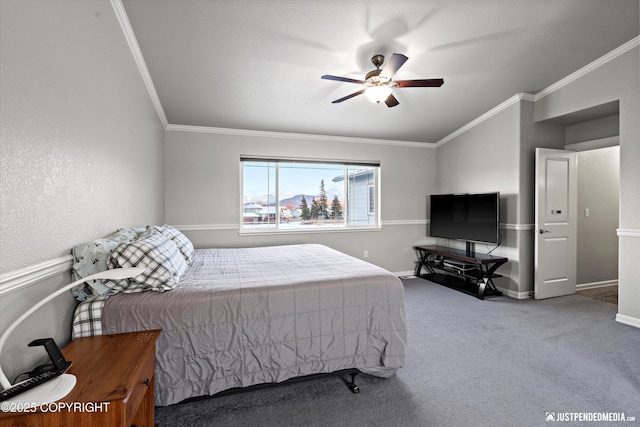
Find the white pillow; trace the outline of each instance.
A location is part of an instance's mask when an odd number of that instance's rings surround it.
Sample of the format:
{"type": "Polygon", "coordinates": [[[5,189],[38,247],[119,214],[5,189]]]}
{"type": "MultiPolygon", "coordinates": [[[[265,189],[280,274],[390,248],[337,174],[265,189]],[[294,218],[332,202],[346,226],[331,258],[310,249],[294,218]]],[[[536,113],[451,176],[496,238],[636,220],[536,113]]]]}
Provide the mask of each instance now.
{"type": "MultiPolygon", "coordinates": [[[[146,229],[142,228],[133,228],[129,229],[120,229],[104,238],[81,244],[72,248],[73,263],[72,268],[72,276],[74,281],[79,280],[90,275],[107,270],[107,262],[111,254],[116,247],[124,242],[129,242],[136,239],[146,229]]],[[[80,301],[93,298],[99,295],[104,295],[110,292],[110,288],[101,280],[94,280],[74,287],[71,291],[75,298],[80,301]]]]}

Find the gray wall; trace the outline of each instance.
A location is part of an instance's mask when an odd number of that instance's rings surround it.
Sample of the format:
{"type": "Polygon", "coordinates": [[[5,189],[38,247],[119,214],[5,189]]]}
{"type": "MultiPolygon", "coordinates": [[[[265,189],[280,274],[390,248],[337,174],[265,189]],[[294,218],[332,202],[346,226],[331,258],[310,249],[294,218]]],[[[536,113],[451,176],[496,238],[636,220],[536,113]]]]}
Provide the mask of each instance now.
{"type": "Polygon", "coordinates": [[[616,134],[616,121],[619,116],[620,152],[620,189],[618,245],[619,311],[616,320],[640,326],[640,265],[637,261],[640,248],[640,171],[637,166],[640,162],[640,91],[639,48],[635,47],[534,102],[523,100],[506,108],[464,132],[438,148],[437,158],[438,176],[438,192],[461,191],[474,192],[489,188],[508,193],[516,182],[516,195],[506,199],[506,216],[501,221],[508,224],[513,221],[514,227],[507,226],[506,246],[494,252],[509,257],[513,262],[510,270],[501,269],[509,278],[498,284],[510,292],[523,293],[532,288],[533,240],[528,229],[533,220],[533,150],[537,147],[562,148],[565,143],[572,143],[587,138],[607,138],[616,134]],[[555,119],[615,101],[619,102],[619,113],[578,125],[562,126],[555,119]],[[488,158],[493,160],[489,171],[482,168],[488,158]],[[516,228],[516,233],[510,233],[508,228],[516,228]]]}
{"type": "Polygon", "coordinates": [[[432,242],[426,231],[426,197],[435,190],[435,149],[416,144],[385,144],[374,142],[321,138],[298,138],[294,135],[243,132],[239,134],[222,130],[214,132],[206,128],[187,131],[170,129],[165,133],[165,177],[166,221],[180,228],[199,247],[233,247],[290,244],[297,243],[321,243],[361,259],[366,249],[369,254],[368,261],[394,272],[408,272],[414,269],[416,257],[411,246],[432,242]],[[345,160],[378,160],[381,164],[381,209],[382,231],[362,231],[315,233],[299,233],[260,235],[239,235],[240,158],[242,154],[345,160]]]}
{"type": "MultiPolygon", "coordinates": [[[[532,107],[530,101],[516,100],[509,105],[437,148],[437,192],[442,193],[473,193],[499,191],[501,195],[501,227],[502,243],[492,254],[508,257],[510,261],[497,272],[505,277],[495,279],[496,285],[510,296],[525,299],[532,288],[532,276],[533,255],[531,249],[532,241],[532,216],[527,213],[527,206],[532,205],[532,191],[521,183],[533,176],[532,160],[524,162],[522,158],[531,154],[534,141],[544,141],[546,134],[534,132],[534,125],[527,127],[527,138],[523,138],[523,122],[532,123],[532,107]],[[527,140],[528,145],[523,144],[522,140],[527,140]]],[[[438,243],[455,247],[461,247],[465,244],[443,239],[438,243]]],[[[487,252],[495,245],[476,245],[476,251],[487,252]]],[[[562,145],[562,139],[557,144],[562,145]]]]}
{"type": "Polygon", "coordinates": [[[539,147],[546,148],[563,149],[565,141],[565,127],[560,125],[534,123],[534,102],[522,100],[520,104],[521,111],[520,122],[520,153],[519,158],[520,164],[519,179],[519,223],[523,228],[519,230],[518,252],[520,257],[521,293],[533,291],[535,234],[535,149],[539,147]]]}
{"type": "Polygon", "coordinates": [[[577,164],[578,185],[577,209],[578,213],[577,226],[577,284],[581,285],[615,281],[618,277],[618,238],[616,232],[618,227],[619,207],[619,181],[620,177],[619,162],[619,147],[615,146],[577,153],[577,164]],[[585,214],[585,209],[589,209],[589,216],[585,214]]]}
{"type": "MultiPolygon", "coordinates": [[[[494,253],[508,257],[510,261],[498,271],[506,277],[497,280],[497,285],[510,296],[525,298],[533,286],[533,259],[534,185],[535,147],[563,149],[565,144],[618,136],[618,118],[625,113],[620,106],[621,113],[570,125],[557,124],[556,116],[542,118],[536,115],[537,103],[523,98],[506,104],[502,109],[437,148],[437,192],[465,192],[501,191],[501,216],[503,243],[494,253]]],[[[583,284],[615,280],[618,276],[618,237],[615,232],[618,225],[618,183],[620,172],[612,157],[617,155],[617,146],[590,152],[579,153],[579,167],[582,189],[579,195],[579,212],[583,212],[587,205],[594,206],[590,218],[581,217],[579,224],[578,284],[583,284]],[[596,156],[597,152],[608,152],[608,155],[596,156]]],[[[461,247],[460,243],[443,240],[441,244],[461,247]]],[[[583,109],[599,104],[585,105],[583,109]]],[[[634,131],[629,123],[627,129],[634,131]]],[[[638,230],[632,229],[631,235],[638,230]]]]}
{"type": "Polygon", "coordinates": [[[619,123],[619,114],[614,114],[600,118],[586,121],[566,126],[566,130],[565,134],[566,144],[570,144],[617,136],[620,134],[619,123]]]}
{"type": "MultiPolygon", "coordinates": [[[[112,7],[108,1],[4,1],[0,1],[0,120],[2,124],[0,139],[1,168],[0,221],[0,273],[5,285],[15,272],[41,274],[38,265],[66,259],[73,245],[107,235],[117,228],[163,222],[164,216],[163,157],[163,129],[136,66],[112,7]]],[[[1,363],[11,380],[19,372],[33,366],[32,359],[44,354],[43,349],[28,349],[26,344],[34,338],[52,336],[63,345],[69,337],[71,313],[74,303],[70,296],[61,296],[44,307],[12,335],[1,355],[1,363]]],[[[0,331],[32,305],[54,290],[69,283],[68,263],[62,262],[59,272],[43,280],[0,295],[0,331]]]]}
{"type": "Polygon", "coordinates": [[[542,98],[536,101],[534,116],[537,121],[549,119],[613,101],[619,100],[620,132],[620,216],[618,236],[619,240],[619,303],[617,320],[640,326],[640,264],[637,257],[640,252],[640,158],[640,74],[640,50],[637,46],[542,98]]]}

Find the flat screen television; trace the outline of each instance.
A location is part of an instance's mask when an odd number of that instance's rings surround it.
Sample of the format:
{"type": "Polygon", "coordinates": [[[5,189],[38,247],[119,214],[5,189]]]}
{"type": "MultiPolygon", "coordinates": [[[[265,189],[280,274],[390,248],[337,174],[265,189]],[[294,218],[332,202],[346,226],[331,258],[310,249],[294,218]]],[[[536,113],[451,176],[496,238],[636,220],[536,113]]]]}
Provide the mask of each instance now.
{"type": "Polygon", "coordinates": [[[439,194],[430,196],[430,236],[435,237],[459,240],[469,242],[499,243],[499,217],[500,195],[498,191],[493,193],[461,194],[439,194]]]}

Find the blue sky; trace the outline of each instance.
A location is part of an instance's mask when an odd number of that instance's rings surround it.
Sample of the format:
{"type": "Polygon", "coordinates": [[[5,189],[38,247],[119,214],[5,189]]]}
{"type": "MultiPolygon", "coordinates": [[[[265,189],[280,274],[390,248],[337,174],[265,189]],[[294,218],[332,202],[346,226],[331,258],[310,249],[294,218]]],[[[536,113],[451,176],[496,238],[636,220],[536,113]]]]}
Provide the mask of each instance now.
{"type": "MultiPolygon", "coordinates": [[[[333,183],[332,178],[344,175],[344,166],[338,165],[329,165],[317,164],[313,165],[296,163],[280,163],[280,174],[279,178],[280,188],[279,199],[285,199],[299,194],[312,195],[318,195],[321,181],[323,178],[328,198],[332,199],[335,193],[342,199],[344,191],[344,181],[333,183]]],[[[245,162],[243,178],[244,195],[245,201],[266,201],[266,194],[275,194],[275,171],[274,162],[269,169],[266,163],[254,163],[250,167],[245,162]]]]}

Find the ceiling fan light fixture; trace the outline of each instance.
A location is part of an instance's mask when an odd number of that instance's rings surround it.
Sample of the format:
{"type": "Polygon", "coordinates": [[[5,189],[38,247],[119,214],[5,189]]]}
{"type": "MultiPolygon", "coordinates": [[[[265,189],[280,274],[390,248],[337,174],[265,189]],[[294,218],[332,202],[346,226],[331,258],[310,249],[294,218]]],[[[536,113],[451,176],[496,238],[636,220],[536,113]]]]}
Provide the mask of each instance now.
{"type": "Polygon", "coordinates": [[[370,86],[365,90],[365,94],[370,101],[375,103],[379,103],[385,101],[389,96],[392,92],[392,88],[388,86],[377,85],[375,86],[370,86]]]}
{"type": "Polygon", "coordinates": [[[405,55],[394,53],[383,69],[379,67],[384,63],[384,55],[376,55],[372,58],[372,62],[377,68],[367,73],[364,80],[355,79],[331,75],[324,75],[320,77],[323,79],[357,84],[364,86],[358,91],[333,101],[332,104],[337,104],[364,93],[368,99],[375,103],[384,102],[390,108],[399,105],[398,101],[392,94],[392,88],[421,87],[440,87],[444,83],[444,79],[431,79],[405,80],[393,81],[392,79],[395,74],[408,59],[405,55]]]}

